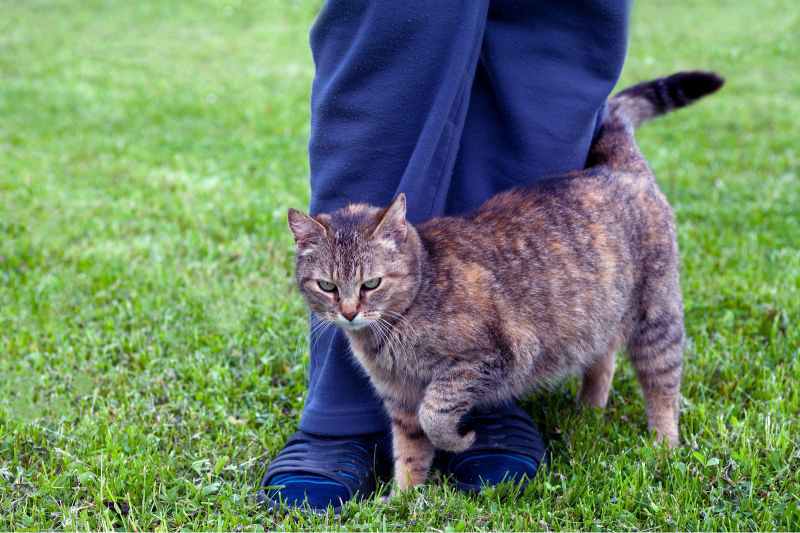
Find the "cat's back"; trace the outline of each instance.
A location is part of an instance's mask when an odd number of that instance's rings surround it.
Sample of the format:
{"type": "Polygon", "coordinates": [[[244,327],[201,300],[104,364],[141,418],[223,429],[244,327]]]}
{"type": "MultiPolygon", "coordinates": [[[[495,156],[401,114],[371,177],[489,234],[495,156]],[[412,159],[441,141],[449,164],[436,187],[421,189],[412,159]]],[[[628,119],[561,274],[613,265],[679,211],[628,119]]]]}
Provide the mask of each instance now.
{"type": "Polygon", "coordinates": [[[473,212],[463,217],[438,217],[421,225],[418,231],[435,259],[458,258],[500,262],[499,267],[506,269],[519,255],[531,260],[539,260],[558,251],[561,245],[579,255],[591,255],[592,250],[611,244],[608,240],[615,240],[620,247],[633,237],[642,212],[662,203],[656,196],[660,193],[651,181],[645,178],[614,173],[601,167],[546,178],[530,185],[510,189],[494,196],[473,212]]]}
{"type": "MultiPolygon", "coordinates": [[[[429,260],[428,285],[415,311],[429,335],[445,351],[465,339],[484,339],[487,345],[505,345],[559,355],[575,363],[607,341],[617,323],[622,326],[642,270],[642,246],[648,234],[647,216],[669,220],[671,213],[655,183],[645,176],[613,174],[597,168],[543,180],[536,184],[502,192],[465,217],[439,217],[417,227],[429,260]]],[[[549,366],[542,357],[530,360],[556,369],[564,366],[553,361],[549,366]]]]}

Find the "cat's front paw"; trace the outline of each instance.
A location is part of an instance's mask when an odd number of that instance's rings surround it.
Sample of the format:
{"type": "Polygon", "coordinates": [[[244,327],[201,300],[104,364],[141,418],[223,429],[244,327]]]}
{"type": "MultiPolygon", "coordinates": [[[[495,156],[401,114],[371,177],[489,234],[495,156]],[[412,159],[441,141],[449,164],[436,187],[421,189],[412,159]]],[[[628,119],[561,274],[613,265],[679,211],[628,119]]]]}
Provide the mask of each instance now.
{"type": "Polygon", "coordinates": [[[460,419],[460,415],[456,416],[448,414],[444,414],[436,413],[423,407],[419,413],[419,420],[424,432],[435,448],[452,452],[460,452],[465,450],[471,446],[475,439],[475,431],[470,431],[462,435],[458,430],[460,419]]]}
{"type": "Polygon", "coordinates": [[[445,436],[440,440],[431,439],[435,447],[450,452],[461,452],[469,448],[474,443],[476,436],[474,431],[470,431],[464,435],[462,435],[456,432],[456,436],[450,435],[445,436]]]}

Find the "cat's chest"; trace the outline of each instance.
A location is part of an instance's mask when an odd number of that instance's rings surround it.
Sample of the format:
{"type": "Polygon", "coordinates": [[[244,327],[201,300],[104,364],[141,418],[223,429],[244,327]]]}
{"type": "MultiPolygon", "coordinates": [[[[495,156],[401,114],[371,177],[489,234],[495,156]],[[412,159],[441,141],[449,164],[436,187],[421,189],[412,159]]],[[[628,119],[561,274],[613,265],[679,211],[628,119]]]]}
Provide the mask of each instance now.
{"type": "Polygon", "coordinates": [[[407,326],[383,330],[378,333],[371,333],[367,335],[349,335],[351,349],[356,358],[372,376],[387,379],[426,379],[428,371],[430,357],[427,350],[425,338],[421,331],[407,326]]]}

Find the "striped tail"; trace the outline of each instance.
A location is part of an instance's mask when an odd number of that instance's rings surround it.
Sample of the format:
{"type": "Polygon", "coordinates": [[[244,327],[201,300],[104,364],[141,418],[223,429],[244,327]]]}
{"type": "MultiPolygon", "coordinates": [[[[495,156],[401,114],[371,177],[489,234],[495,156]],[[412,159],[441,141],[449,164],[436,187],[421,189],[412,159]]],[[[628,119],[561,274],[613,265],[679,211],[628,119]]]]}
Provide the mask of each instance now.
{"type": "Polygon", "coordinates": [[[641,158],[633,137],[633,130],[644,122],[673,110],[687,106],[706,95],[716,92],[724,83],[724,79],[716,73],[700,71],[674,73],[670,76],[636,84],[623,90],[610,99],[607,105],[602,130],[591,150],[589,164],[608,164],[613,167],[630,161],[629,156],[636,155],[641,158]]]}

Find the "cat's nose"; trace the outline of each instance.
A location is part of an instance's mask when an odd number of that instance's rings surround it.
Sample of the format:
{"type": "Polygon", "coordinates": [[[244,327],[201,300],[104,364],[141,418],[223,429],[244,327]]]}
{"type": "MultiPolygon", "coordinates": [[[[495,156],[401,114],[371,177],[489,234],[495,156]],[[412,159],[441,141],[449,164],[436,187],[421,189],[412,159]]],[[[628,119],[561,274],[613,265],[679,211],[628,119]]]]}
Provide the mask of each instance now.
{"type": "Polygon", "coordinates": [[[342,316],[348,320],[348,321],[352,321],[358,313],[358,311],[356,310],[344,310],[344,308],[341,312],[342,316]]]}

